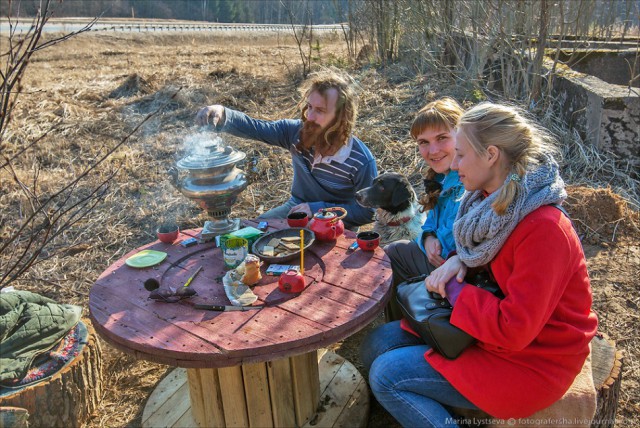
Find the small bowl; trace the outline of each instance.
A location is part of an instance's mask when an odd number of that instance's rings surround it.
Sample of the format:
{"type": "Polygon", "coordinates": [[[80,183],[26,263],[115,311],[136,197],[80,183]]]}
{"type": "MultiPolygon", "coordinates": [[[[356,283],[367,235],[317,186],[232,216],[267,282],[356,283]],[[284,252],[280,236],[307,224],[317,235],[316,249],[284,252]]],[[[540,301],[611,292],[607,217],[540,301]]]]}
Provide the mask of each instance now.
{"type": "Polygon", "coordinates": [[[374,251],[380,244],[380,234],[376,232],[372,231],[365,231],[357,234],[356,239],[359,248],[365,251],[374,251]]]}
{"type": "Polygon", "coordinates": [[[174,242],[178,238],[179,234],[179,229],[177,225],[173,224],[166,224],[160,226],[157,230],[157,236],[160,241],[164,243],[170,244],[174,242]]]}
{"type": "Polygon", "coordinates": [[[302,212],[296,212],[289,214],[287,217],[287,222],[290,227],[299,227],[303,228],[308,224],[309,220],[309,218],[306,213],[302,212]]]}

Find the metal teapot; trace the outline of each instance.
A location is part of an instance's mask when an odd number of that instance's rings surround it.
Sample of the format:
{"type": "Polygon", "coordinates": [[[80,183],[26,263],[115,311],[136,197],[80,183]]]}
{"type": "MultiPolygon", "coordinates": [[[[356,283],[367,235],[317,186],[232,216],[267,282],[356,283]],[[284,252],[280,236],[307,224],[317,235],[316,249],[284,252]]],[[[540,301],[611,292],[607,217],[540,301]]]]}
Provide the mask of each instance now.
{"type": "Polygon", "coordinates": [[[309,229],[313,231],[317,239],[321,241],[331,241],[343,234],[345,228],[342,219],[348,214],[345,208],[338,207],[320,209],[315,215],[309,224],[309,229]],[[341,211],[341,216],[337,213],[341,211]]]}

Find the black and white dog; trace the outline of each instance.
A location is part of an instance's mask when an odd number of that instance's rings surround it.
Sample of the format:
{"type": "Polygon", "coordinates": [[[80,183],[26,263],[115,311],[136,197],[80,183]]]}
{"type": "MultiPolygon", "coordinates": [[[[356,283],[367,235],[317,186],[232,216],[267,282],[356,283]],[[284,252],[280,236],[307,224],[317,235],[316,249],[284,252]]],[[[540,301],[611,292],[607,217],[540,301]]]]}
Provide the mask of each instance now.
{"type": "Polygon", "coordinates": [[[419,236],[422,231],[421,227],[425,221],[426,215],[420,212],[416,193],[408,180],[404,175],[392,172],[388,172],[380,175],[374,179],[372,186],[362,189],[356,193],[356,199],[359,204],[365,207],[376,208],[376,216],[373,230],[381,234],[381,244],[387,244],[394,241],[405,239],[412,240],[419,236]]]}

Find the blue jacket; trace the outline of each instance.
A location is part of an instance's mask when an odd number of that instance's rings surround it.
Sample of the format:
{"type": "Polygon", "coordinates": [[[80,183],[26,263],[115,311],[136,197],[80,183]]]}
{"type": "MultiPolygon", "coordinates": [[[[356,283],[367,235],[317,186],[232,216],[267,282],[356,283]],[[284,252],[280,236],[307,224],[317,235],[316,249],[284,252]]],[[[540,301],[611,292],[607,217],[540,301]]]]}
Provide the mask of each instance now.
{"type": "Polygon", "coordinates": [[[291,191],[291,198],[296,204],[308,203],[313,214],[322,208],[341,207],[347,210],[345,222],[351,225],[359,225],[370,223],[373,219],[374,209],[362,207],[355,201],[355,193],[359,190],[370,186],[377,175],[377,167],[374,157],[364,143],[355,137],[351,136],[352,148],[349,157],[342,163],[333,161],[328,164],[320,163],[313,166],[313,152],[300,152],[295,146],[299,140],[299,136],[302,125],[302,120],[285,119],[274,121],[269,121],[254,119],[240,112],[225,108],[225,122],[221,130],[242,138],[252,139],[287,149],[292,156],[293,176],[291,191]]]}
{"type": "Polygon", "coordinates": [[[453,233],[453,226],[464,190],[463,186],[459,179],[458,172],[452,170],[446,174],[438,174],[435,179],[440,181],[443,186],[441,193],[434,208],[428,212],[426,220],[422,227],[423,233],[416,240],[420,248],[426,256],[426,251],[424,247],[424,240],[427,234],[434,234],[440,242],[442,246],[442,251],[441,255],[445,260],[452,251],[456,249],[453,233]]]}

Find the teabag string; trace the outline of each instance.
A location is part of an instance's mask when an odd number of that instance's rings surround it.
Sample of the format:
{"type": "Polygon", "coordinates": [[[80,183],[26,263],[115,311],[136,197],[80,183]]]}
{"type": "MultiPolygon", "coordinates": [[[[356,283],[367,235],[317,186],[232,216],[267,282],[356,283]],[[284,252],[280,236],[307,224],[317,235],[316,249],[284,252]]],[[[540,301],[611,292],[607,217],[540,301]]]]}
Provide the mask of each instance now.
{"type": "MultiPolygon", "coordinates": [[[[200,249],[199,249],[192,252],[169,264],[169,266],[162,274],[159,281],[156,281],[159,283],[157,288],[163,288],[164,281],[165,277],[169,271],[173,268],[179,268],[184,270],[185,268],[180,265],[181,263],[197,254],[201,252],[207,251],[211,249],[210,247],[205,247],[200,249]]],[[[172,286],[167,286],[168,290],[173,294],[177,290],[174,290],[172,286]]]]}
{"type": "Polygon", "coordinates": [[[305,247],[304,238],[304,231],[302,228],[300,231],[300,271],[301,275],[304,275],[304,245],[305,247]]]}

